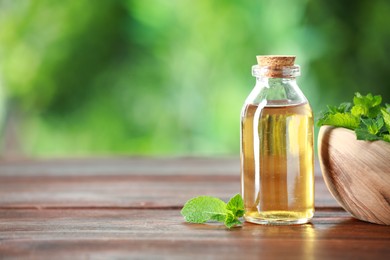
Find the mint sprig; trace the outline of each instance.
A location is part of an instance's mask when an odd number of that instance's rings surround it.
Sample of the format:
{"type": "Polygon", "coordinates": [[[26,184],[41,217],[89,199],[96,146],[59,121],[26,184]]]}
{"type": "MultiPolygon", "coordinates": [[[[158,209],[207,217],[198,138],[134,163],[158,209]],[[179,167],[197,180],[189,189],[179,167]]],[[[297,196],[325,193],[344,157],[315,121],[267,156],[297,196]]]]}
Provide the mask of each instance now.
{"type": "Polygon", "coordinates": [[[380,95],[373,95],[370,93],[364,96],[359,93],[355,93],[353,100],[353,105],[350,103],[343,103],[338,106],[328,106],[327,111],[323,112],[318,121],[318,126],[329,125],[339,127],[344,127],[355,131],[358,140],[365,140],[370,141],[381,140],[390,142],[390,105],[388,104],[381,106],[382,98],[380,95]]]}
{"type": "Polygon", "coordinates": [[[230,199],[228,203],[226,203],[218,198],[213,197],[209,196],[202,196],[196,197],[187,201],[181,211],[182,215],[187,222],[194,223],[204,223],[207,221],[214,221],[223,222],[226,227],[230,228],[237,225],[241,224],[239,218],[243,216],[245,212],[243,199],[240,194],[236,194],[235,196],[230,199]]]}

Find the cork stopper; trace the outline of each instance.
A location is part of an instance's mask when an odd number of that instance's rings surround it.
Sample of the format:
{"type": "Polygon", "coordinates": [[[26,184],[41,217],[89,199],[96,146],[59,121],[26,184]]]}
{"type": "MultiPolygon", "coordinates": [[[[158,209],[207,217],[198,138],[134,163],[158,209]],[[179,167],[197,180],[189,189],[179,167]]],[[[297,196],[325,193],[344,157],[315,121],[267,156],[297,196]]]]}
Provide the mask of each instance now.
{"type": "Polygon", "coordinates": [[[291,77],[299,75],[299,66],[294,64],[296,56],[294,55],[260,55],[256,56],[258,64],[255,68],[254,75],[261,74],[262,76],[275,78],[282,77],[291,77]]]}
{"type": "Polygon", "coordinates": [[[260,56],[256,56],[257,60],[259,66],[263,66],[279,68],[286,66],[294,66],[294,64],[296,56],[292,55],[258,55],[260,56]]]}

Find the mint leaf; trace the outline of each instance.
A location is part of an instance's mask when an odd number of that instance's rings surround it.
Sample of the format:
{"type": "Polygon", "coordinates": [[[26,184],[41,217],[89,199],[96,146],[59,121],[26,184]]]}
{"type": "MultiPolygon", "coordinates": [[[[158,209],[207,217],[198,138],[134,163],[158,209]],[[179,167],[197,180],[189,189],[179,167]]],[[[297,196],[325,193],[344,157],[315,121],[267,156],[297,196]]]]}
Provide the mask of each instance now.
{"type": "Polygon", "coordinates": [[[387,104],[386,102],[385,107],[386,111],[390,113],[390,104],[387,104]]]}
{"type": "Polygon", "coordinates": [[[349,103],[342,103],[338,106],[327,106],[328,110],[321,113],[317,122],[317,126],[330,125],[337,127],[344,127],[355,131],[358,140],[365,140],[369,141],[382,140],[390,142],[390,104],[381,105],[382,101],[382,97],[379,95],[373,95],[370,93],[364,96],[357,92],[353,99],[353,106],[349,103]]]}
{"type": "Polygon", "coordinates": [[[324,117],[319,119],[318,123],[320,126],[323,125],[330,125],[338,127],[344,127],[352,130],[358,127],[359,125],[359,118],[356,117],[349,113],[340,113],[338,112],[334,114],[328,114],[324,115],[324,117]]]}
{"type": "Polygon", "coordinates": [[[379,95],[374,96],[370,93],[365,96],[361,95],[358,91],[353,99],[353,101],[354,105],[351,110],[351,114],[356,117],[364,116],[372,118],[376,118],[380,112],[380,105],[382,101],[382,97],[379,95]]]}
{"type": "Polygon", "coordinates": [[[238,225],[242,224],[241,221],[240,221],[231,213],[229,214],[228,214],[226,219],[224,223],[226,227],[230,228],[236,225],[238,225]]]}
{"type": "Polygon", "coordinates": [[[348,112],[350,112],[352,105],[352,104],[348,102],[343,102],[345,103],[342,103],[338,106],[327,105],[328,110],[326,112],[322,111],[320,112],[318,121],[317,122],[318,126],[327,125],[334,125],[332,124],[336,119],[336,121],[340,121],[336,118],[340,117],[338,116],[337,115],[335,120],[334,115],[339,114],[348,114],[348,112]]]}
{"type": "Polygon", "coordinates": [[[236,194],[235,196],[231,198],[227,204],[226,208],[232,212],[235,217],[241,217],[243,216],[245,211],[244,207],[244,203],[242,198],[240,194],[236,194]]]}
{"type": "Polygon", "coordinates": [[[225,222],[226,218],[227,218],[227,214],[230,214],[228,213],[230,212],[226,211],[222,214],[215,214],[211,216],[209,220],[212,220],[220,222],[225,222]]]}
{"type": "Polygon", "coordinates": [[[369,132],[367,128],[358,128],[354,130],[356,131],[355,132],[358,140],[363,140],[370,141],[381,140],[381,137],[378,136],[369,132]]]}
{"type": "Polygon", "coordinates": [[[387,135],[383,135],[382,137],[384,141],[389,142],[390,142],[390,134],[385,134],[387,135]]]}
{"type": "Polygon", "coordinates": [[[353,100],[354,105],[358,105],[365,106],[369,108],[371,107],[375,107],[380,105],[382,101],[382,97],[380,95],[376,95],[374,96],[370,93],[369,92],[366,96],[362,95],[358,92],[356,92],[354,97],[353,100]]]}
{"type": "Polygon", "coordinates": [[[362,123],[366,126],[366,128],[370,134],[377,135],[381,129],[383,127],[384,123],[383,117],[378,117],[378,119],[364,118],[361,119],[362,123]]]}
{"type": "Polygon", "coordinates": [[[384,123],[387,129],[387,131],[389,131],[390,133],[390,111],[386,110],[388,109],[382,108],[381,110],[383,117],[384,123]]]}
{"type": "Polygon", "coordinates": [[[244,208],[244,204],[241,196],[237,194],[229,200],[228,204],[217,198],[209,196],[201,196],[191,199],[185,203],[184,207],[182,208],[181,213],[187,222],[194,223],[204,223],[207,221],[212,220],[224,223],[226,227],[230,228],[236,225],[242,224],[238,218],[243,216],[245,211],[244,208]]]}
{"type": "Polygon", "coordinates": [[[328,109],[331,114],[342,113],[344,113],[349,112],[352,106],[352,104],[348,102],[343,102],[345,103],[342,103],[338,106],[334,106],[328,105],[328,109]]]}
{"type": "Polygon", "coordinates": [[[224,221],[226,218],[227,212],[226,207],[226,203],[219,199],[209,196],[200,196],[187,201],[181,211],[181,213],[187,222],[194,223],[203,223],[209,220],[224,221]]]}
{"type": "Polygon", "coordinates": [[[367,115],[369,111],[368,108],[367,108],[363,106],[358,105],[354,106],[351,110],[351,114],[356,117],[359,117],[363,115],[367,115]]]}

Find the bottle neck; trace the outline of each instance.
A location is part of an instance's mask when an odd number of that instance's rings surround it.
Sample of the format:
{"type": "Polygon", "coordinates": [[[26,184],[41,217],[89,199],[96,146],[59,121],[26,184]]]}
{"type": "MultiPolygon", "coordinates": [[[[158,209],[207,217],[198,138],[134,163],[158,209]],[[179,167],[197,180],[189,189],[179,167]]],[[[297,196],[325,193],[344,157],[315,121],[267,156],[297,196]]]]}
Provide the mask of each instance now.
{"type": "Polygon", "coordinates": [[[256,65],[252,66],[252,74],[254,77],[258,77],[279,78],[294,78],[298,76],[300,76],[300,67],[299,65],[289,66],[284,66],[280,67],[276,66],[263,66],[256,65]]]}
{"type": "Polygon", "coordinates": [[[256,85],[250,96],[248,98],[247,103],[260,103],[263,99],[266,103],[266,105],[275,106],[282,106],[299,104],[308,102],[299,88],[295,77],[271,77],[257,76],[256,79],[256,85]]]}
{"type": "Polygon", "coordinates": [[[277,87],[283,85],[296,85],[296,78],[294,77],[265,77],[259,76],[261,77],[256,77],[256,82],[261,84],[267,87],[277,87]]]}
{"type": "Polygon", "coordinates": [[[248,97],[245,103],[258,104],[262,103],[268,106],[285,106],[306,103],[307,100],[297,85],[296,77],[300,76],[300,69],[299,65],[278,67],[272,66],[264,66],[254,65],[252,68],[252,74],[256,79],[256,85],[248,97]]]}

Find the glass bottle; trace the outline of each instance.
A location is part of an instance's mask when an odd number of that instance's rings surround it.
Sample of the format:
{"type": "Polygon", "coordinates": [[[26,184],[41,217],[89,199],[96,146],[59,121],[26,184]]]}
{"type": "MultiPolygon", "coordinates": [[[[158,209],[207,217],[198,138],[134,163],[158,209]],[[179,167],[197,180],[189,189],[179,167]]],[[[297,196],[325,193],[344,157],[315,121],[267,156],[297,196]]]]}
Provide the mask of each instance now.
{"type": "Polygon", "coordinates": [[[281,225],[288,224],[300,224],[308,222],[314,215],[314,162],[313,139],[313,116],[311,108],[307,100],[297,84],[296,77],[300,75],[300,67],[294,64],[295,56],[257,56],[258,64],[252,67],[252,74],[256,79],[256,85],[246,100],[241,113],[241,186],[246,212],[244,216],[245,220],[253,223],[281,225]]]}

